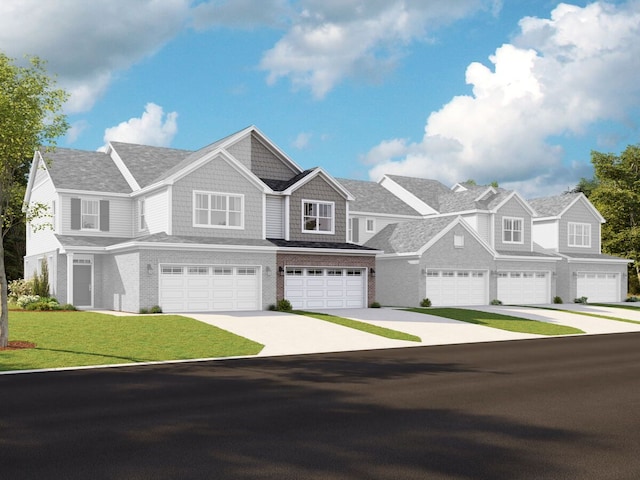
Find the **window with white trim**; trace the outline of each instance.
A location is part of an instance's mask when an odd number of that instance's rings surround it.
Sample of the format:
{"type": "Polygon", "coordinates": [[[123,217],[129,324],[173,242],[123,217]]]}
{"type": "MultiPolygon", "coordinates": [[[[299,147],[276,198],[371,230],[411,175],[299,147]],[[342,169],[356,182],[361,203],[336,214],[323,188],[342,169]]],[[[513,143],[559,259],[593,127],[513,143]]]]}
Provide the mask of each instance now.
{"type": "Polygon", "coordinates": [[[591,247],[591,225],[587,223],[582,223],[568,222],[568,246],[573,247],[583,247],[587,248],[591,247]]]}
{"type": "Polygon", "coordinates": [[[81,204],[81,225],[83,230],[99,230],[99,200],[90,200],[82,199],[81,204]]]}
{"type": "Polygon", "coordinates": [[[375,219],[369,218],[367,219],[366,220],[366,231],[369,233],[371,233],[375,231],[375,219]]]}
{"type": "Polygon", "coordinates": [[[139,219],[138,226],[139,230],[144,230],[147,228],[145,216],[146,205],[145,204],[145,199],[142,199],[138,201],[138,215],[139,219]]]}
{"type": "Polygon", "coordinates": [[[303,200],[303,220],[302,231],[308,233],[334,233],[334,202],[327,202],[303,200]]]}
{"type": "Polygon", "coordinates": [[[503,243],[514,243],[523,244],[523,219],[515,217],[503,217],[503,243]]]}
{"type": "Polygon", "coordinates": [[[198,192],[194,192],[193,207],[193,220],[194,226],[200,227],[223,228],[243,228],[244,215],[243,214],[244,200],[243,195],[238,195],[222,193],[204,192],[198,192]]]}
{"type": "Polygon", "coordinates": [[[464,235],[462,234],[454,234],[454,248],[463,248],[464,246],[464,235]]]}

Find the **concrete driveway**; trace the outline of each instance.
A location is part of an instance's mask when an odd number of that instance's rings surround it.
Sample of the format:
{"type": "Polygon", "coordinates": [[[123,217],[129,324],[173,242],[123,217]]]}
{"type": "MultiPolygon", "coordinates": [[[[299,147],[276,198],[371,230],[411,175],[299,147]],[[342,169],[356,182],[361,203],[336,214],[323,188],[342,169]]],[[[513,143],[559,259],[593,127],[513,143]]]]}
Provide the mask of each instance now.
{"type": "MultiPolygon", "coordinates": [[[[413,342],[389,339],[305,316],[269,311],[210,313],[190,313],[185,315],[245,337],[265,345],[259,356],[267,356],[364,350],[483,342],[504,341],[545,337],[540,335],[510,332],[435,316],[388,308],[368,309],[335,309],[318,311],[412,334],[421,338],[423,342],[413,342]]],[[[499,313],[546,322],[561,324],[578,328],[589,334],[640,332],[640,324],[636,324],[597,318],[566,312],[529,307],[511,306],[474,306],[469,308],[499,313]]],[[[628,319],[640,322],[640,307],[636,310],[576,304],[550,305],[548,306],[628,319]]]]}

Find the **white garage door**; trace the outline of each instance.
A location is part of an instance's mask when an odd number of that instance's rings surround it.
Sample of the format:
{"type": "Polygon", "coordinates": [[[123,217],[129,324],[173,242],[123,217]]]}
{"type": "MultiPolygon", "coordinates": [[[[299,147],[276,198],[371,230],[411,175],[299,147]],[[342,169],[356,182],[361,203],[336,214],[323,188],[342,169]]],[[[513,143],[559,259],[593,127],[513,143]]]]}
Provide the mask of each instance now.
{"type": "Polygon", "coordinates": [[[316,268],[304,267],[286,267],[285,272],[285,298],[290,301],[294,309],[329,308],[362,308],[366,306],[365,295],[366,269],[353,268],[332,268],[320,267],[316,268]]]}
{"type": "Polygon", "coordinates": [[[504,304],[541,304],[550,303],[550,287],[549,283],[550,277],[548,272],[514,271],[512,272],[498,272],[497,291],[497,298],[504,304]]]}
{"type": "Polygon", "coordinates": [[[483,271],[441,270],[427,270],[426,285],[426,296],[434,306],[475,305],[488,304],[488,273],[483,271]]]}
{"type": "Polygon", "coordinates": [[[159,292],[160,304],[164,312],[224,311],[245,310],[261,310],[260,299],[260,268],[256,266],[211,266],[201,265],[197,266],[161,265],[160,270],[160,288],[159,292]]]}
{"type": "Polygon", "coordinates": [[[620,301],[619,288],[619,274],[615,273],[578,272],[577,277],[577,297],[587,297],[589,302],[616,302],[620,301]]]}

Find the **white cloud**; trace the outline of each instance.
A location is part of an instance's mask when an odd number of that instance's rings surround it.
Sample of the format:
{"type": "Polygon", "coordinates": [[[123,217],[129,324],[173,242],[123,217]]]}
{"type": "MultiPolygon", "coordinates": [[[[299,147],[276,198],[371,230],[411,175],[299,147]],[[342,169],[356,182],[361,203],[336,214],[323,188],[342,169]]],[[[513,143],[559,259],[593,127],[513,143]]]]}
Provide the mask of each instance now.
{"type": "MultiPolygon", "coordinates": [[[[346,77],[356,77],[377,81],[393,68],[401,57],[403,48],[412,41],[424,38],[427,31],[472,13],[483,7],[486,2],[479,0],[462,0],[443,2],[426,2],[422,0],[368,0],[304,0],[299,2],[300,8],[298,16],[293,19],[292,26],[273,48],[264,53],[259,67],[268,72],[268,83],[273,84],[283,77],[289,78],[295,88],[309,88],[315,98],[322,98],[333,88],[346,77]]],[[[492,8],[499,8],[499,2],[491,2],[492,8]]]]}
{"type": "Polygon", "coordinates": [[[70,113],[89,110],[97,99],[107,88],[115,72],[125,69],[146,56],[151,55],[183,28],[188,18],[190,0],[136,0],[135,5],[129,0],[59,0],[53,1],[30,0],[3,0],[0,4],[0,50],[12,57],[20,59],[26,54],[36,55],[48,61],[48,70],[58,75],[59,84],[73,95],[65,109],[70,113]]]}
{"type": "Polygon", "coordinates": [[[312,138],[312,134],[305,132],[300,132],[292,143],[294,147],[295,148],[300,150],[304,149],[308,147],[311,139],[312,138]]]}
{"type": "MultiPolygon", "coordinates": [[[[105,143],[112,141],[118,141],[122,142],[155,146],[169,146],[174,137],[177,132],[177,113],[173,112],[165,114],[162,107],[152,103],[148,103],[145,107],[145,111],[139,118],[135,117],[105,130],[104,139],[105,143]]],[[[107,148],[104,145],[101,149],[107,148]]]]}
{"type": "Polygon", "coordinates": [[[555,136],[582,134],[589,125],[598,120],[618,120],[640,103],[640,85],[637,81],[637,72],[640,68],[640,1],[619,6],[597,3],[579,7],[561,4],[552,11],[549,19],[527,17],[520,21],[520,35],[511,43],[500,46],[490,58],[493,69],[476,62],[468,66],[465,79],[473,88],[473,95],[455,97],[441,109],[428,117],[424,136],[420,142],[410,143],[405,140],[386,140],[366,154],[362,161],[373,166],[369,176],[375,180],[385,173],[424,176],[450,183],[471,178],[484,182],[496,180],[505,185],[520,185],[522,190],[531,190],[532,186],[549,191],[565,188],[588,174],[584,168],[562,166],[563,149],[549,139],[555,136]]]}

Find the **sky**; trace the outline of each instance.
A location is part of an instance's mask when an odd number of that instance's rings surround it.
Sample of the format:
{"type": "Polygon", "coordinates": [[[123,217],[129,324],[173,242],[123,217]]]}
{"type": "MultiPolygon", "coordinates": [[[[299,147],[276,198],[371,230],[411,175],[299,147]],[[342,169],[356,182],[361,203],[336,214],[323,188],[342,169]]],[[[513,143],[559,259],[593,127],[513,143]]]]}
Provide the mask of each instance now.
{"type": "Polygon", "coordinates": [[[253,124],[302,168],[321,167],[333,176],[376,181],[385,173],[437,179],[448,186],[471,179],[481,184],[497,181],[501,187],[518,190],[525,198],[559,194],[575,186],[581,177],[592,178],[590,151],[621,153],[627,145],[640,143],[640,0],[559,3],[545,0],[91,0],[3,0],[0,4],[0,51],[22,63],[27,54],[47,60],[47,69],[71,95],[64,108],[72,128],[57,146],[95,151],[114,141],[196,150],[253,124]]]}

